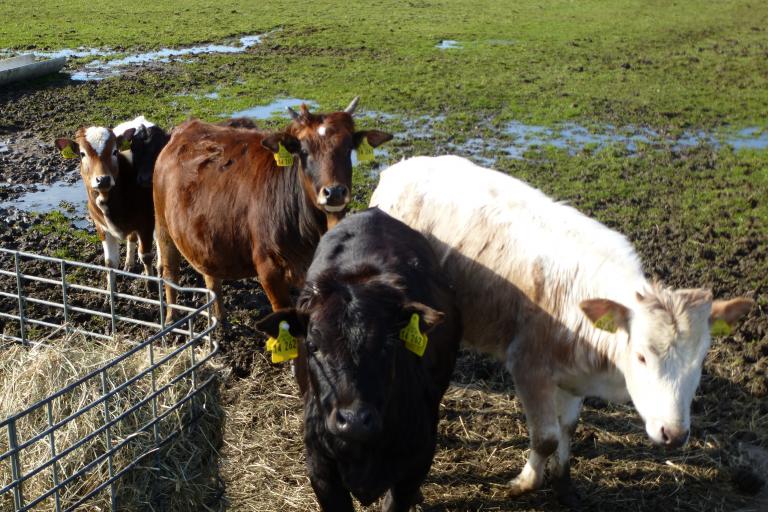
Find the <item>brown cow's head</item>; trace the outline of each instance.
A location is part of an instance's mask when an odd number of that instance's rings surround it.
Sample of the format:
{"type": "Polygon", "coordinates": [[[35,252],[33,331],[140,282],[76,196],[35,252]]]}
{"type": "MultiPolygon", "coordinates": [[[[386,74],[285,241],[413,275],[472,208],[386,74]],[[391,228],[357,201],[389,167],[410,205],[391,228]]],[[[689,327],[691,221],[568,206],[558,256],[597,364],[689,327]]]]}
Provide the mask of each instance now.
{"type": "Polygon", "coordinates": [[[109,128],[92,126],[88,128],[80,127],[76,133],[74,139],[61,138],[56,140],[55,144],[65,158],[75,158],[80,157],[80,171],[90,198],[103,210],[109,197],[109,192],[116,183],[119,171],[118,156],[120,150],[128,147],[135,131],[133,128],[127,130],[117,138],[109,128]]]}
{"type": "Polygon", "coordinates": [[[278,152],[280,143],[297,158],[305,190],[317,208],[325,212],[328,217],[329,228],[336,224],[345,214],[346,207],[351,198],[352,167],[351,152],[366,140],[374,148],[393,138],[391,134],[375,130],[355,131],[352,115],[359,99],[355,98],[344,111],[322,114],[311,114],[305,105],[301,105],[300,114],[289,108],[293,121],[283,132],[276,133],[262,140],[262,145],[274,153],[278,152]]]}

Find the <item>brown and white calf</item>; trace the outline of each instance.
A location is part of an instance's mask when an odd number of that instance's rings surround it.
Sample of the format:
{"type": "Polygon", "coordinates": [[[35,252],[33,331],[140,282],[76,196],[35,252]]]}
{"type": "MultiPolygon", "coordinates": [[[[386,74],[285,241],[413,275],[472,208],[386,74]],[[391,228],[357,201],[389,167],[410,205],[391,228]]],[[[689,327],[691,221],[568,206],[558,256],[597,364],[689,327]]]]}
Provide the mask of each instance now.
{"type": "MultiPolygon", "coordinates": [[[[283,131],[268,133],[230,121],[225,126],[190,120],[176,127],[156,163],[153,186],[157,220],[156,235],[163,277],[177,283],[180,254],[205,278],[206,286],[217,293],[216,316],[222,319],[221,280],[257,276],[274,310],[290,306],[289,284],[301,284],[321,235],[343,217],[351,197],[352,173],[351,153],[364,141],[375,147],[393,138],[390,134],[373,130],[356,132],[352,115],[357,102],[357,97],[344,111],[314,115],[302,104],[301,114],[290,110],[293,121],[283,131]],[[278,166],[275,155],[282,148],[293,161],[278,166]]],[[[166,286],[167,304],[175,304],[175,290],[166,286]]]]}
{"type": "Polygon", "coordinates": [[[561,498],[568,501],[570,441],[585,396],[632,402],[644,420],[648,436],[656,443],[673,447],[683,445],[689,436],[691,403],[701,375],[703,361],[710,345],[710,326],[716,319],[732,323],[751,309],[753,301],[741,298],[715,302],[707,289],[671,289],[646,280],[637,252],[624,236],[518,180],[454,156],[411,158],[385,170],[370,202],[428,236],[444,269],[455,285],[463,321],[465,342],[502,360],[514,379],[516,392],[525,410],[532,447],[526,466],[511,483],[513,494],[534,490],[543,484],[545,462],[551,457],[553,485],[561,498]]]}
{"type": "Polygon", "coordinates": [[[109,268],[117,268],[119,263],[119,241],[128,240],[127,255],[124,270],[130,270],[134,264],[135,244],[138,239],[139,256],[147,275],[152,275],[152,249],[154,218],[151,190],[140,186],[137,182],[135,170],[120,150],[129,143],[134,132],[132,128],[117,136],[108,128],[92,126],[78,129],[73,139],[61,138],[55,141],[57,147],[65,158],[80,158],[80,172],[86,189],[89,213],[103,246],[105,263],[109,268]]]}

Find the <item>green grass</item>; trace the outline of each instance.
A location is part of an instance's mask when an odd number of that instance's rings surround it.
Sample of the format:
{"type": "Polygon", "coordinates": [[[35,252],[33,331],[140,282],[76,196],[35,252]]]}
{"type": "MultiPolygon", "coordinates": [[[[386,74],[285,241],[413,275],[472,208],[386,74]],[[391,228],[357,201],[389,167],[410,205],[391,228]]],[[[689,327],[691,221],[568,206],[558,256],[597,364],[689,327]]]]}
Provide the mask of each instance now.
{"type": "MultiPolygon", "coordinates": [[[[174,83],[156,83],[152,77],[130,92],[118,90],[109,106],[122,116],[138,110],[177,121],[190,113],[204,116],[269,100],[276,95],[285,94],[316,99],[326,108],[334,108],[360,93],[367,108],[398,112],[493,114],[499,118],[551,122],[572,119],[623,124],[638,123],[668,127],[734,125],[764,125],[768,112],[768,4],[749,1],[718,2],[686,0],[676,2],[602,1],[505,2],[488,0],[468,4],[458,0],[415,2],[310,2],[226,0],[214,3],[198,0],[159,3],[140,0],[118,6],[106,1],[38,1],[7,0],[0,4],[0,47],[21,49],[108,46],[126,51],[227,40],[239,35],[274,31],[265,44],[246,55],[208,57],[186,68],[174,83]],[[205,101],[179,100],[176,107],[168,106],[179,86],[208,77],[212,85],[221,85],[223,99],[210,106],[205,101]],[[460,50],[439,50],[434,47],[441,39],[457,39],[464,47],[460,50]]],[[[104,113],[85,104],[80,116],[99,118],[104,113]]]]}

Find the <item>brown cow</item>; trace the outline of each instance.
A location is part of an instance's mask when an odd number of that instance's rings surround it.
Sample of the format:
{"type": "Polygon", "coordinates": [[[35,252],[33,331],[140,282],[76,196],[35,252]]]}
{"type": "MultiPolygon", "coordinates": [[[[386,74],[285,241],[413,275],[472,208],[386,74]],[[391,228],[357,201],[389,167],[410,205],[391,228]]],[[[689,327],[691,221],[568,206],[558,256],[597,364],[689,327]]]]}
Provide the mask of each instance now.
{"type": "MultiPolygon", "coordinates": [[[[273,133],[190,120],[175,128],[170,141],[158,158],[154,179],[154,193],[156,212],[156,237],[163,277],[177,283],[180,254],[205,278],[206,286],[217,293],[216,314],[222,320],[221,281],[257,276],[274,310],[290,306],[289,284],[301,284],[321,235],[343,217],[350,198],[352,171],[351,152],[366,140],[373,148],[393,138],[390,134],[374,130],[355,132],[352,114],[357,103],[356,97],[345,111],[314,115],[302,104],[300,115],[289,108],[293,121],[282,131],[273,133]],[[277,165],[275,155],[281,146],[291,154],[294,160],[287,168],[277,165]]],[[[175,290],[165,287],[169,306],[175,302],[175,290]]]]}
{"type": "Polygon", "coordinates": [[[94,126],[87,128],[81,127],[76,133],[74,139],[60,138],[54,142],[65,158],[81,157],[80,172],[86,188],[89,214],[94,221],[97,233],[102,242],[106,266],[117,269],[119,262],[119,241],[127,240],[127,255],[124,270],[130,270],[134,261],[135,245],[138,237],[139,256],[147,275],[152,275],[152,240],[154,225],[152,189],[141,187],[137,182],[136,171],[120,150],[121,146],[130,142],[134,132],[132,128],[117,136],[108,128],[94,126]]]}

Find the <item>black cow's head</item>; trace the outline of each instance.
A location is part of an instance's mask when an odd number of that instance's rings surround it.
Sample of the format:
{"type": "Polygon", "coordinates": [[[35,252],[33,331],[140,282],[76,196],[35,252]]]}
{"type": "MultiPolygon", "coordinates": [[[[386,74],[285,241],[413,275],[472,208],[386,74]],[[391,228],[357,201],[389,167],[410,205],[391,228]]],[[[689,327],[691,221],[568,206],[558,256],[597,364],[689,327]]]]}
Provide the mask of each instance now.
{"type": "Polygon", "coordinates": [[[141,124],[135,132],[131,142],[132,165],[136,173],[136,180],[139,185],[146,188],[151,188],[152,184],[152,179],[155,163],[160,152],[170,139],[170,136],[163,130],[155,125],[147,127],[141,124]]]}
{"type": "Polygon", "coordinates": [[[292,335],[305,339],[299,346],[298,372],[306,372],[309,386],[304,398],[315,400],[324,418],[326,431],[346,442],[366,442],[380,433],[393,388],[398,385],[398,360],[418,356],[406,351],[399,333],[408,323],[414,313],[419,315],[421,332],[428,332],[443,320],[443,314],[421,303],[409,301],[397,277],[364,270],[344,275],[328,272],[306,285],[299,300],[298,308],[283,309],[269,315],[256,324],[259,329],[276,337],[280,322],[287,321],[292,335]]]}
{"type": "Polygon", "coordinates": [[[351,153],[366,140],[371,147],[376,147],[391,139],[391,134],[375,130],[355,131],[352,115],[359,99],[355,98],[344,111],[325,114],[311,114],[305,104],[298,113],[289,108],[293,121],[285,130],[262,139],[262,145],[274,153],[278,152],[280,144],[299,160],[305,190],[319,209],[327,214],[329,228],[334,226],[345,214],[346,207],[351,199],[352,169],[351,153]]]}

